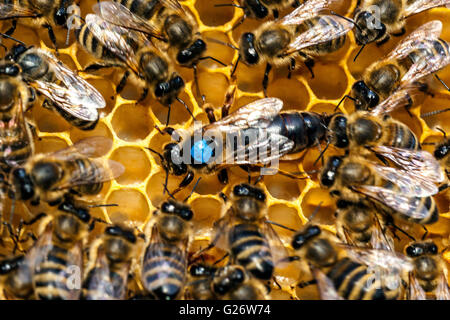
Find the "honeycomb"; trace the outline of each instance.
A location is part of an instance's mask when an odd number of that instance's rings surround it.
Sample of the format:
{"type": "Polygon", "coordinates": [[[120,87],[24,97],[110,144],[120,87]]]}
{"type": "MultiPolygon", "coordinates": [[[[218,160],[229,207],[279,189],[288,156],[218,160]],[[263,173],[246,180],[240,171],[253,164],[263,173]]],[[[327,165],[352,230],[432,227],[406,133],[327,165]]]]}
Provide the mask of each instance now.
{"type": "MultiPolygon", "coordinates": [[[[130,81],[120,96],[114,93],[123,71],[112,69],[90,74],[80,74],[101,92],[108,104],[101,112],[101,119],[94,131],[81,131],[69,125],[58,115],[36,104],[27,116],[37,123],[36,152],[50,152],[58,150],[89,136],[105,136],[113,139],[113,146],[105,156],[122,163],[126,168],[123,175],[105,185],[101,193],[85,200],[101,203],[116,203],[119,207],[93,208],[93,215],[113,223],[125,222],[142,230],[157,208],[167,195],[163,195],[164,172],[157,157],[145,148],[150,147],[159,151],[170,138],[159,134],[155,126],[164,127],[168,109],[149,97],[141,104],[136,103],[139,93],[130,81]]],[[[207,53],[228,65],[224,67],[214,61],[206,60],[200,63],[198,72],[199,90],[215,108],[216,117],[220,117],[220,108],[229,85],[237,84],[236,102],[231,110],[263,97],[261,84],[265,66],[250,68],[241,63],[237,69],[235,84],[229,77],[238,56],[236,51],[210,40],[216,39],[236,45],[242,33],[256,28],[263,22],[249,19],[232,32],[227,32],[243,15],[243,11],[232,7],[214,8],[224,0],[187,0],[181,2],[193,15],[208,46],[207,53]]],[[[304,66],[300,66],[293,74],[292,79],[287,79],[287,69],[274,69],[270,76],[268,95],[283,99],[285,110],[293,109],[332,113],[336,105],[367,66],[391,50],[400,39],[394,38],[382,47],[368,45],[355,63],[353,58],[358,50],[351,33],[345,46],[335,54],[316,61],[313,80],[304,66]]],[[[297,229],[308,222],[308,218],[320,202],[322,202],[315,221],[331,232],[335,232],[334,221],[335,204],[326,191],[320,188],[316,175],[312,179],[296,180],[277,175],[265,177],[261,186],[268,193],[269,220],[297,229]]],[[[216,175],[204,176],[189,201],[194,211],[195,239],[190,251],[205,247],[210,238],[213,222],[220,217],[222,202],[218,195],[220,191],[227,193],[232,185],[245,181],[248,173],[234,168],[229,174],[231,184],[224,186],[217,181],[216,175]]],[[[450,133],[450,114],[422,119],[419,114],[448,107],[450,94],[437,85],[435,96],[426,98],[422,105],[412,109],[412,118],[403,111],[395,112],[393,116],[409,125],[423,143],[435,142],[442,139],[442,133],[432,129],[439,127],[450,133]]],[[[272,284],[271,299],[317,299],[318,295],[315,285],[301,289],[291,287],[292,280],[309,280],[311,275],[289,265],[277,270],[276,274],[280,287],[272,284]]],[[[91,57],[79,47],[71,33],[69,45],[65,45],[66,30],[57,30],[59,58],[72,69],[81,70],[92,61],[91,57]]],[[[444,193],[436,196],[441,214],[439,222],[429,227],[429,235],[442,248],[449,246],[450,223],[449,196],[444,193]]],[[[179,72],[186,81],[186,89],[181,95],[197,119],[207,123],[207,118],[195,88],[192,69],[179,68],[179,72]]],[[[407,22],[407,34],[425,22],[435,19],[441,20],[444,26],[442,38],[450,42],[450,10],[437,8],[410,18],[407,22]]],[[[13,35],[24,43],[54,51],[45,29],[20,26],[13,35]]],[[[292,172],[318,169],[313,164],[320,151],[314,149],[308,151],[302,161],[281,162],[281,169],[292,172]]],[[[169,125],[177,129],[190,127],[194,121],[180,104],[174,104],[169,125]]],[[[332,8],[340,14],[351,16],[357,1],[344,0],[332,8]]],[[[16,204],[17,218],[32,215],[43,209],[16,204]]],[[[88,14],[96,0],[80,0],[81,16],[88,14]]],[[[274,228],[288,248],[291,232],[275,226],[274,228]]],[[[420,235],[424,232],[420,227],[401,223],[413,235],[420,235]]],[[[450,67],[438,73],[445,82],[450,83],[450,67]]],[[[182,179],[170,176],[168,189],[173,190],[182,179]]],[[[340,109],[346,113],[354,110],[348,99],[340,109]]],[[[192,189],[187,187],[177,197],[182,200],[192,189]]],[[[399,251],[407,243],[403,239],[397,243],[399,251]]],[[[3,22],[2,31],[6,30],[11,22],[3,22]]],[[[9,47],[13,42],[4,39],[3,43],[9,47]]],[[[450,262],[450,251],[443,256],[450,262]]],[[[212,250],[210,254],[219,256],[220,252],[212,250]]],[[[425,145],[426,150],[432,150],[433,146],[425,145]]],[[[338,151],[330,149],[330,154],[338,151]]]]}

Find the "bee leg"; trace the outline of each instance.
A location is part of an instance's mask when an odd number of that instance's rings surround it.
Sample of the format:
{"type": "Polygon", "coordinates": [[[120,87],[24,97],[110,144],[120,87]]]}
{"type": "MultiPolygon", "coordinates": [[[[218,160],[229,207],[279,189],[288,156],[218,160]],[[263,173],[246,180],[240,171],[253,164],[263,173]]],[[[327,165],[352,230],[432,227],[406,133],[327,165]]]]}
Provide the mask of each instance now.
{"type": "Polygon", "coordinates": [[[280,284],[278,282],[276,278],[277,277],[274,277],[272,278],[277,287],[281,290],[282,288],[280,284]]]}
{"type": "Polygon", "coordinates": [[[237,28],[244,22],[247,17],[247,16],[245,13],[242,18],[228,31],[227,32],[233,31],[237,28]]]}
{"type": "Polygon", "coordinates": [[[180,183],[178,187],[176,188],[174,192],[172,192],[172,195],[174,195],[186,187],[193,181],[194,177],[194,173],[191,171],[189,171],[184,178],[180,183]]]}
{"type": "Polygon", "coordinates": [[[439,186],[439,192],[441,192],[445,190],[450,187],[450,184],[442,184],[444,185],[439,186]]]}
{"type": "Polygon", "coordinates": [[[29,226],[34,224],[38,221],[48,215],[45,213],[40,213],[34,217],[30,220],[26,221],[23,222],[24,225],[29,226]]]}
{"type": "Polygon", "coordinates": [[[226,169],[223,169],[219,171],[218,178],[219,182],[225,185],[227,185],[229,181],[228,176],[228,174],[226,169]]]}
{"type": "Polygon", "coordinates": [[[139,103],[145,100],[145,99],[148,95],[149,90],[147,89],[149,88],[145,87],[144,88],[142,92],[141,96],[137,102],[139,103]]]}
{"type": "Polygon", "coordinates": [[[9,36],[10,36],[15,32],[17,25],[17,20],[12,20],[12,24],[10,28],[4,33],[9,36]]]}
{"type": "Polygon", "coordinates": [[[267,97],[267,90],[269,78],[269,74],[272,68],[272,66],[269,62],[268,64],[267,62],[262,84],[263,86],[264,96],[267,97]]]}
{"type": "Polygon", "coordinates": [[[390,40],[390,36],[388,34],[384,34],[386,35],[380,39],[380,40],[376,42],[377,47],[380,47],[381,46],[390,40]]]}
{"type": "Polygon", "coordinates": [[[122,67],[121,65],[117,64],[108,64],[96,63],[92,63],[82,70],[80,71],[83,72],[89,72],[96,71],[102,69],[116,67],[122,67]]]}
{"type": "Polygon", "coordinates": [[[91,224],[90,222],[89,229],[87,230],[91,231],[95,228],[95,224],[98,222],[106,224],[108,224],[108,222],[107,222],[102,219],[98,218],[93,218],[91,224]]]}
{"type": "Polygon", "coordinates": [[[228,202],[228,197],[222,192],[220,192],[219,195],[220,199],[221,197],[222,199],[225,203],[228,202]]]}
{"type": "Polygon", "coordinates": [[[317,283],[316,279],[311,279],[313,280],[299,282],[297,285],[299,288],[304,288],[308,286],[313,285],[317,283]]]}
{"type": "Polygon", "coordinates": [[[277,9],[273,9],[272,11],[273,17],[274,19],[278,19],[279,15],[279,13],[277,9]]]}
{"type": "Polygon", "coordinates": [[[290,65],[288,67],[288,74],[287,78],[290,79],[291,79],[292,71],[296,70],[295,69],[296,64],[296,60],[293,58],[291,58],[290,61],[290,65]]]}
{"type": "Polygon", "coordinates": [[[225,97],[225,101],[222,107],[221,112],[221,117],[222,119],[228,116],[229,112],[230,109],[234,102],[236,89],[236,86],[233,86],[232,88],[228,90],[225,97]]]}
{"type": "Polygon", "coordinates": [[[124,74],[119,82],[119,83],[116,88],[116,94],[120,94],[123,90],[127,82],[127,80],[130,74],[131,73],[127,70],[124,74]]]}
{"type": "Polygon", "coordinates": [[[51,25],[47,24],[44,24],[43,27],[47,29],[50,40],[54,46],[55,51],[57,56],[59,55],[57,43],[55,33],[54,35],[54,31],[51,25]]]}
{"type": "Polygon", "coordinates": [[[205,112],[206,112],[209,122],[212,123],[216,122],[216,119],[212,108],[208,107],[206,109],[205,107],[205,112]]]}
{"type": "Polygon", "coordinates": [[[213,265],[216,265],[221,262],[229,256],[229,253],[226,253],[225,255],[213,263],[213,265]]]}
{"type": "Polygon", "coordinates": [[[444,81],[436,74],[435,73],[435,78],[445,87],[447,91],[450,91],[450,89],[444,81]]]}
{"type": "Polygon", "coordinates": [[[422,229],[423,228],[425,232],[422,237],[422,241],[426,238],[428,234],[428,230],[425,225],[422,225],[422,229]]]}
{"type": "Polygon", "coordinates": [[[399,37],[405,34],[406,33],[406,29],[403,27],[402,28],[399,32],[395,33],[392,33],[393,36],[398,37],[399,37]]]}

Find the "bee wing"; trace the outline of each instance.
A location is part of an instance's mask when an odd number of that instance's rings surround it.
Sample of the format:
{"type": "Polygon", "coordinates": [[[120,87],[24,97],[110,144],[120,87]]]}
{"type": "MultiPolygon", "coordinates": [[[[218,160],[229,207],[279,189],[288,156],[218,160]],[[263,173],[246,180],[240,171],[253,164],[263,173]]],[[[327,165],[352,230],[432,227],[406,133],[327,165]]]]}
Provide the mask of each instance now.
{"type": "Polygon", "coordinates": [[[390,251],[394,251],[394,240],[391,235],[384,232],[379,228],[374,228],[371,239],[371,246],[373,249],[377,249],[390,251]]]}
{"type": "Polygon", "coordinates": [[[278,24],[279,23],[283,25],[298,25],[307,20],[312,18],[316,16],[323,10],[328,7],[332,3],[338,0],[311,0],[305,2],[302,4],[289,14],[279,20],[278,24]]]}
{"type": "Polygon", "coordinates": [[[317,285],[321,300],[343,300],[343,299],[338,293],[332,281],[327,276],[327,275],[317,268],[311,268],[313,276],[317,282],[317,285]]]}
{"type": "Polygon", "coordinates": [[[402,40],[389,54],[386,59],[390,60],[399,59],[405,58],[411,51],[416,50],[423,40],[429,40],[438,39],[442,31],[442,22],[438,20],[434,20],[424,24],[420,27],[415,30],[409,35],[402,40]]]}
{"type": "Polygon", "coordinates": [[[282,241],[276,232],[273,228],[271,224],[267,223],[263,223],[262,226],[262,230],[268,241],[273,260],[275,262],[283,260],[289,255],[285,246],[284,246],[282,241]]]}
{"type": "MultiPolygon", "coordinates": [[[[427,56],[427,58],[420,59],[409,68],[406,74],[402,78],[400,83],[405,84],[413,83],[419,80],[424,77],[429,75],[442,69],[450,63],[450,57],[446,55],[436,54],[431,56],[427,56]]],[[[425,42],[424,45],[428,44],[429,46],[433,44],[425,42]]]]}
{"type": "Polygon", "coordinates": [[[415,150],[392,147],[384,146],[374,146],[372,150],[395,163],[399,167],[409,172],[413,172],[417,175],[431,182],[439,183],[444,181],[444,174],[439,163],[431,153],[423,150],[415,150]]]}
{"type": "Polygon", "coordinates": [[[401,169],[394,168],[382,166],[375,163],[371,165],[380,176],[396,185],[399,189],[395,192],[408,196],[419,197],[425,197],[437,194],[439,190],[432,180],[430,180],[426,177],[422,176],[422,173],[418,171],[408,171],[401,169]]]}
{"type": "Polygon", "coordinates": [[[160,0],[160,3],[167,8],[168,8],[174,11],[179,14],[186,14],[186,12],[178,0],[160,0]]]}
{"type": "Polygon", "coordinates": [[[149,21],[142,18],[131,12],[128,8],[117,2],[109,1],[103,1],[99,2],[93,6],[93,11],[96,13],[108,22],[122,27],[128,29],[139,31],[151,36],[159,38],[165,38],[161,32],[160,28],[153,24],[149,21]]]}
{"type": "Polygon", "coordinates": [[[32,10],[23,6],[16,4],[11,3],[7,4],[3,3],[0,3],[0,20],[4,20],[8,19],[26,17],[37,17],[37,13],[32,10]]]}
{"type": "Polygon", "coordinates": [[[140,38],[139,33],[133,31],[108,22],[97,15],[93,14],[88,14],[85,19],[87,26],[92,34],[109,50],[117,57],[125,63],[137,74],[139,74],[139,65],[134,51],[130,44],[127,41],[126,37],[133,37],[140,38]]]}
{"type": "Polygon", "coordinates": [[[67,147],[49,154],[49,157],[55,158],[59,160],[66,161],[73,160],[80,157],[80,155],[89,158],[96,158],[100,157],[105,154],[111,149],[113,144],[113,140],[109,138],[102,136],[93,136],[82,139],[67,147]]]}
{"type": "Polygon", "coordinates": [[[425,292],[419,283],[416,277],[411,273],[410,272],[409,279],[409,299],[412,300],[426,300],[426,294],[425,292]]]}
{"type": "Polygon", "coordinates": [[[207,125],[203,128],[203,131],[212,130],[217,130],[223,133],[240,131],[240,130],[252,127],[264,128],[268,126],[273,118],[280,112],[283,106],[283,101],[277,98],[263,98],[243,106],[226,117],[211,124],[207,125]]]}
{"type": "Polygon", "coordinates": [[[450,4],[450,0],[416,0],[414,1],[410,1],[410,4],[407,5],[403,13],[403,19],[421,12],[427,10],[440,6],[448,5],[450,4]]]}
{"type": "Polygon", "coordinates": [[[95,266],[89,271],[88,276],[89,282],[84,284],[84,287],[88,289],[92,300],[124,300],[126,293],[126,281],[128,274],[128,268],[126,267],[116,270],[112,273],[109,267],[109,265],[103,250],[99,250],[95,266]]]}
{"type": "MultiPolygon", "coordinates": [[[[19,143],[23,146],[30,145],[32,154],[34,150],[34,144],[31,132],[29,126],[25,120],[24,113],[23,100],[20,98],[18,102],[18,106],[15,111],[13,117],[6,122],[4,121],[0,121],[0,137],[7,137],[11,135],[11,133],[18,138],[19,143]]],[[[7,146],[3,147],[3,139],[0,139],[0,148],[4,154],[4,160],[9,166],[14,167],[22,164],[13,158],[12,150],[7,146]]]]}
{"type": "Polygon", "coordinates": [[[435,290],[436,300],[450,300],[450,289],[448,283],[447,275],[447,271],[445,268],[438,280],[438,282],[437,286],[435,290]]]}
{"type": "Polygon", "coordinates": [[[411,99],[415,96],[420,94],[420,90],[421,84],[417,82],[413,83],[404,83],[393,93],[387,98],[377,105],[371,112],[372,114],[376,115],[380,115],[385,113],[389,113],[401,107],[407,106],[411,104],[411,99]]]}
{"type": "Polygon", "coordinates": [[[395,191],[384,188],[375,186],[360,186],[358,187],[353,187],[353,189],[368,196],[369,197],[381,203],[395,211],[405,216],[415,220],[421,220],[426,218],[429,216],[429,212],[427,208],[421,202],[422,198],[418,197],[409,197],[403,194],[399,193],[395,191]]]}
{"type": "Polygon", "coordinates": [[[354,27],[353,23],[337,16],[328,15],[324,15],[319,18],[324,21],[322,22],[324,23],[318,22],[311,28],[301,34],[292,41],[287,50],[286,55],[291,54],[302,49],[322,43],[330,41],[344,35],[350,31],[354,27]],[[329,22],[333,19],[333,23],[329,22]]]}

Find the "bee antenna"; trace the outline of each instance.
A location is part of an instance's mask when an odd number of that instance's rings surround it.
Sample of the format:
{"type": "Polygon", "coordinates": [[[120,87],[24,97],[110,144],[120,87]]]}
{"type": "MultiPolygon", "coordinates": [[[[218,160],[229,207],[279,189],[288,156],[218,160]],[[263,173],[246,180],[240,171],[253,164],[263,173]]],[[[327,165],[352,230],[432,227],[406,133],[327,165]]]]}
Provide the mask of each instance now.
{"type": "Polygon", "coordinates": [[[169,103],[168,110],[166,123],[166,127],[168,127],[170,118],[171,106],[169,103]]]}
{"type": "Polygon", "coordinates": [[[89,208],[104,207],[117,207],[120,205],[116,204],[112,203],[114,204],[102,204],[90,205],[86,206],[89,208]]]}
{"type": "Polygon", "coordinates": [[[233,7],[241,9],[245,9],[244,7],[233,3],[227,4],[228,3],[224,3],[222,4],[217,4],[213,6],[216,7],[233,7]]]}
{"type": "Polygon", "coordinates": [[[296,232],[297,230],[291,228],[278,223],[270,220],[266,220],[265,223],[271,224],[285,229],[293,232],[296,232]]]}
{"type": "Polygon", "coordinates": [[[364,43],[360,48],[358,52],[354,58],[353,61],[354,63],[358,57],[361,53],[365,47],[366,45],[366,43],[364,43]]]}
{"type": "Polygon", "coordinates": [[[201,179],[201,177],[200,177],[195,184],[189,195],[182,201],[185,202],[191,197],[195,190],[197,186],[201,179]]]}
{"type": "Polygon", "coordinates": [[[442,128],[438,127],[436,127],[436,130],[441,131],[439,132],[443,133],[444,137],[445,140],[447,137],[446,133],[442,128]]]}
{"type": "Polygon", "coordinates": [[[450,91],[450,89],[444,81],[436,74],[435,73],[435,78],[445,87],[447,91],[450,91]]]}
{"type": "Polygon", "coordinates": [[[232,44],[230,43],[225,42],[217,39],[207,37],[206,40],[210,41],[211,42],[219,44],[230,47],[231,48],[237,51],[239,51],[239,48],[238,48],[232,44]]]}
{"type": "Polygon", "coordinates": [[[21,44],[26,47],[26,44],[23,42],[9,35],[4,33],[0,33],[0,35],[4,38],[6,38],[17,42],[21,44]]]}
{"type": "Polygon", "coordinates": [[[356,23],[353,19],[343,16],[339,14],[332,10],[330,10],[330,12],[331,14],[341,18],[351,23],[361,32],[362,32],[362,30],[356,23]]]}
{"type": "Polygon", "coordinates": [[[160,157],[161,161],[164,161],[165,160],[162,154],[151,148],[147,147],[144,148],[154,153],[160,157]]]}
{"type": "Polygon", "coordinates": [[[428,117],[440,114],[446,112],[450,111],[450,108],[445,108],[447,109],[437,110],[436,110],[426,113],[419,115],[423,118],[428,117]]]}
{"type": "Polygon", "coordinates": [[[167,191],[169,195],[173,198],[173,195],[169,192],[168,187],[168,181],[169,173],[168,169],[165,169],[166,175],[164,185],[163,195],[164,195],[166,191],[167,191]]]}
{"type": "Polygon", "coordinates": [[[227,65],[216,58],[215,58],[211,56],[205,56],[198,59],[200,60],[204,60],[209,59],[214,61],[225,67],[227,66],[227,65]]]}
{"type": "Polygon", "coordinates": [[[175,200],[176,200],[174,196],[168,189],[166,183],[164,185],[164,192],[167,192],[170,197],[175,200]]]}
{"type": "Polygon", "coordinates": [[[335,107],[334,112],[336,112],[336,111],[339,107],[344,101],[347,98],[355,102],[356,100],[356,99],[348,95],[345,95],[339,102],[337,106],[335,107]]]}
{"type": "Polygon", "coordinates": [[[426,237],[428,234],[428,230],[423,224],[422,227],[425,231],[425,232],[422,237],[421,240],[423,241],[426,237]]]}
{"type": "Polygon", "coordinates": [[[311,222],[314,218],[318,212],[320,208],[323,203],[323,201],[321,201],[316,207],[313,212],[308,219],[309,222],[311,222]]]}
{"type": "Polygon", "coordinates": [[[196,119],[191,111],[187,105],[181,98],[177,97],[176,99],[184,106],[193,119],[195,122],[196,120],[196,119]]]}
{"type": "Polygon", "coordinates": [[[230,77],[233,77],[234,73],[235,73],[239,62],[241,58],[241,55],[239,55],[236,62],[230,75],[230,77]]]}

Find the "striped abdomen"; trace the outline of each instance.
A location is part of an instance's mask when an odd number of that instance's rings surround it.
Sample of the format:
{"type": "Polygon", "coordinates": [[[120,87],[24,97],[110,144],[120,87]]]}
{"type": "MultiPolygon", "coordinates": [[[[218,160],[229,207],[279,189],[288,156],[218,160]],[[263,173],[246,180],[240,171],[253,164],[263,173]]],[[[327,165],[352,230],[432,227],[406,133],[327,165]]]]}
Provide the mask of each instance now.
{"type": "Polygon", "coordinates": [[[76,191],[83,194],[87,194],[91,195],[98,194],[101,190],[103,186],[102,178],[103,176],[103,171],[96,162],[86,158],[78,158],[71,162],[72,166],[70,174],[70,181],[80,181],[91,182],[91,183],[81,184],[72,188],[76,191]]]}
{"type": "Polygon", "coordinates": [[[86,300],[121,300],[125,298],[126,294],[126,280],[118,273],[113,270],[105,274],[105,270],[101,268],[96,267],[90,270],[84,281],[81,299],[86,300]]]}
{"type": "Polygon", "coordinates": [[[386,146],[407,149],[416,150],[420,149],[420,144],[415,134],[410,130],[408,126],[396,121],[392,121],[384,130],[387,135],[386,142],[383,144],[386,146]]]}
{"type": "Polygon", "coordinates": [[[260,231],[257,225],[251,224],[237,224],[230,230],[229,239],[229,243],[231,250],[231,254],[235,262],[245,267],[245,269],[258,279],[267,280],[271,279],[273,273],[274,265],[268,242],[265,236],[260,231]]]}
{"type": "Polygon", "coordinates": [[[142,282],[147,290],[160,300],[172,300],[177,298],[183,289],[185,281],[186,266],[185,255],[179,248],[173,245],[161,243],[156,243],[148,245],[142,267],[142,282]]]}
{"type": "Polygon", "coordinates": [[[288,138],[295,143],[292,150],[289,151],[289,154],[293,154],[299,152],[316,144],[324,139],[326,135],[326,126],[321,116],[318,114],[310,112],[283,112],[277,115],[266,130],[272,133],[276,133],[288,138]]]}
{"type": "Polygon", "coordinates": [[[376,279],[376,274],[369,271],[367,266],[353,261],[348,258],[343,258],[337,262],[327,274],[328,277],[332,282],[339,295],[346,300],[393,300],[398,298],[401,293],[401,289],[400,282],[396,289],[389,289],[380,284],[380,279],[376,279]]]}
{"type": "MultiPolygon", "coordinates": [[[[32,141],[22,136],[22,132],[12,132],[13,135],[8,135],[8,137],[0,137],[0,139],[2,142],[0,146],[0,152],[1,166],[4,171],[8,172],[12,166],[16,164],[19,165],[24,163],[33,153],[33,148],[32,141]]],[[[25,128],[22,129],[26,130],[25,128]]]]}
{"type": "MultiPolygon", "coordinates": [[[[313,56],[323,56],[338,50],[345,44],[346,34],[344,34],[331,40],[308,47],[301,50],[313,56]]],[[[332,28],[335,32],[342,31],[345,27],[338,22],[334,17],[330,16],[320,16],[311,19],[304,22],[297,28],[296,33],[300,34],[317,26],[321,26],[324,28],[332,28]]]]}
{"type": "Polygon", "coordinates": [[[75,299],[78,291],[75,289],[69,289],[68,286],[71,282],[69,277],[75,276],[70,272],[69,268],[72,267],[69,262],[71,260],[69,256],[71,253],[67,249],[57,246],[53,246],[44,258],[42,262],[36,266],[33,280],[35,289],[35,294],[37,299],[48,300],[66,300],[75,299]]]}

